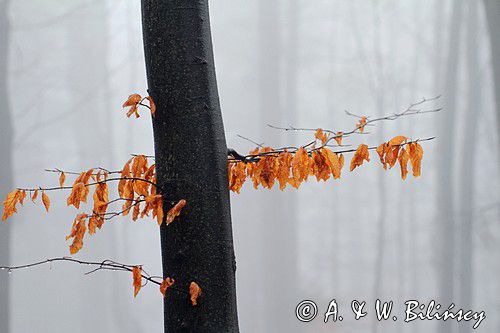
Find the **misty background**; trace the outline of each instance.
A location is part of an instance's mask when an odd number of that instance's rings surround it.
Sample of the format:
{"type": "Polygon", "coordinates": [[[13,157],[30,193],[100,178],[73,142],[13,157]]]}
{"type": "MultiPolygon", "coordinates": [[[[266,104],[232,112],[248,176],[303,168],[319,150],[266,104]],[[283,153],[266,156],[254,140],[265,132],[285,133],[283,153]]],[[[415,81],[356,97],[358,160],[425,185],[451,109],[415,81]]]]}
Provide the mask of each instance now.
{"type": "MultiPolygon", "coordinates": [[[[372,161],[350,173],[345,166],[341,179],[322,183],[311,180],[298,190],[255,190],[246,183],[240,195],[230,195],[237,261],[237,290],[241,332],[471,332],[472,323],[403,322],[403,302],[414,298],[426,303],[433,299],[447,307],[452,302],[460,308],[487,312],[479,331],[500,332],[500,164],[499,159],[500,93],[495,94],[495,80],[500,88],[500,67],[492,52],[500,50],[500,7],[495,0],[287,0],[216,0],[209,2],[219,91],[228,145],[243,154],[255,146],[238,135],[275,147],[287,144],[302,144],[312,137],[311,132],[284,132],[269,128],[267,124],[340,130],[352,129],[357,119],[347,116],[344,110],[373,117],[401,111],[425,97],[443,96],[428,107],[443,107],[445,111],[384,122],[366,129],[370,133],[345,139],[343,143],[376,145],[400,134],[415,139],[436,136],[435,140],[422,143],[424,154],[421,178],[401,180],[399,167],[385,172],[372,151],[372,161]],[[309,324],[299,323],[294,314],[296,304],[305,299],[312,299],[319,305],[319,316],[309,324]],[[372,307],[376,299],[393,300],[398,321],[376,322],[372,307]],[[331,299],[337,299],[344,322],[323,324],[321,317],[331,299]],[[367,301],[368,317],[354,321],[349,304],[354,299],[367,301]]],[[[130,93],[146,94],[141,24],[140,1],[126,0],[0,0],[0,193],[2,198],[15,186],[57,184],[57,175],[43,172],[47,168],[77,171],[99,166],[119,170],[132,153],[154,154],[150,116],[128,120],[120,106],[130,93]]],[[[162,299],[157,287],[148,284],[134,300],[131,273],[99,272],[84,277],[87,268],[63,263],[11,273],[0,272],[0,332],[162,332],[162,299]]],[[[67,236],[76,212],[66,206],[64,193],[53,193],[51,214],[28,202],[13,219],[0,225],[0,264],[16,265],[69,254],[67,236]]],[[[159,232],[155,221],[118,218],[105,225],[95,236],[85,238],[85,246],[76,258],[98,261],[108,259],[131,264],[142,264],[151,274],[161,274],[159,232]]]]}

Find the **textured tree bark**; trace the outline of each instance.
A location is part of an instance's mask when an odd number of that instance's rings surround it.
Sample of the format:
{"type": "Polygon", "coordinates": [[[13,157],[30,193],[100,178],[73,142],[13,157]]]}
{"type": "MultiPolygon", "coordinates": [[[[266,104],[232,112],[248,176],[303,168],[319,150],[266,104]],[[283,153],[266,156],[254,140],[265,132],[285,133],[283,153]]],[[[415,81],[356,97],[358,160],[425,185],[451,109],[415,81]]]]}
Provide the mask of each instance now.
{"type": "MultiPolygon", "coordinates": [[[[497,0],[484,0],[484,4],[489,31],[492,65],[493,70],[494,92],[496,103],[496,117],[498,130],[500,130],[500,40],[499,36],[500,28],[500,2],[497,0]]],[[[500,146],[500,136],[498,136],[498,142],[500,146]]]]}
{"type": "Polygon", "coordinates": [[[197,306],[192,306],[187,294],[169,290],[164,301],[165,332],[238,332],[235,285],[235,263],[232,234],[227,173],[227,151],[217,89],[208,10],[208,0],[193,1],[177,0],[142,0],[142,7],[144,44],[149,93],[157,104],[156,115],[153,119],[153,125],[158,187],[164,197],[164,208],[166,212],[178,199],[186,199],[188,203],[181,215],[169,226],[163,224],[161,228],[161,244],[164,276],[175,278],[177,287],[187,291],[191,281],[197,282],[204,291],[197,306]]]}
{"type": "MultiPolygon", "coordinates": [[[[8,64],[9,42],[8,2],[8,0],[0,0],[0,120],[0,153],[2,157],[0,160],[0,198],[5,198],[9,189],[12,188],[13,179],[12,166],[12,141],[13,131],[8,98],[8,64]]],[[[9,277],[5,274],[0,274],[0,332],[9,332],[9,277]]],[[[0,263],[8,266],[10,258],[10,246],[9,242],[10,236],[10,223],[0,223],[0,263]]]]}

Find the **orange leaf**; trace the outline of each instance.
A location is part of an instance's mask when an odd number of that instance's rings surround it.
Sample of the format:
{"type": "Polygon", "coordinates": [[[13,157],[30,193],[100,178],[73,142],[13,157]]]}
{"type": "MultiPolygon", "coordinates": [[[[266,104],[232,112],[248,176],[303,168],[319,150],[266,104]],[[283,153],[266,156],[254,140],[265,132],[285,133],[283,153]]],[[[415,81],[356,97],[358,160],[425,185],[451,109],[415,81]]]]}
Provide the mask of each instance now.
{"type": "Polygon", "coordinates": [[[296,151],[291,163],[292,173],[292,177],[294,181],[291,185],[297,188],[300,186],[300,183],[307,180],[309,173],[310,164],[311,164],[310,158],[306,150],[302,147],[301,147],[296,151]]]}
{"type": "Polygon", "coordinates": [[[278,159],[278,169],[276,177],[279,183],[279,188],[283,191],[287,184],[290,178],[290,174],[291,162],[293,158],[293,155],[289,152],[285,150],[285,151],[279,154],[278,159]]]}
{"type": "Polygon", "coordinates": [[[19,197],[19,201],[21,205],[24,205],[24,199],[25,199],[27,195],[25,190],[21,190],[18,192],[19,197]]]}
{"type": "Polygon", "coordinates": [[[86,214],[78,214],[74,221],[71,233],[66,238],[66,240],[73,238],[73,242],[70,246],[70,253],[73,255],[80,251],[83,246],[83,240],[86,230],[85,220],[87,216],[86,214]]]}
{"type": "Polygon", "coordinates": [[[168,211],[166,220],[166,224],[168,225],[173,222],[174,219],[178,216],[179,216],[181,211],[186,204],[187,202],[185,201],[187,200],[181,199],[177,204],[168,211]]]}
{"type": "Polygon", "coordinates": [[[397,136],[393,138],[388,142],[389,146],[393,146],[400,145],[408,139],[404,136],[397,136]]]}
{"type": "Polygon", "coordinates": [[[202,292],[200,287],[199,286],[196,282],[191,282],[189,289],[190,296],[190,300],[191,300],[193,306],[197,305],[197,300],[199,296],[200,296],[202,292]]]}
{"type": "Polygon", "coordinates": [[[137,221],[138,217],[139,217],[140,209],[140,203],[136,203],[134,207],[132,215],[132,219],[133,221],[137,221]]]}
{"type": "Polygon", "coordinates": [[[66,177],[64,172],[61,172],[59,179],[60,188],[61,187],[63,187],[66,177]]]}
{"type": "Polygon", "coordinates": [[[318,181],[322,180],[327,181],[330,177],[331,169],[329,165],[329,161],[327,160],[327,156],[320,151],[313,151],[312,156],[312,171],[317,180],[318,181]]]}
{"type": "Polygon", "coordinates": [[[43,192],[45,191],[42,191],[42,201],[44,205],[47,212],[49,211],[50,204],[50,200],[48,196],[43,192]]]}
{"type": "Polygon", "coordinates": [[[362,133],[364,132],[364,127],[366,126],[363,126],[367,123],[367,119],[366,116],[362,116],[357,125],[357,128],[361,134],[362,133]]]}
{"type": "Polygon", "coordinates": [[[127,117],[130,117],[134,113],[137,119],[139,117],[138,110],[138,104],[141,102],[142,98],[139,94],[133,94],[128,97],[127,102],[126,100],[122,106],[123,107],[130,107],[129,111],[127,113],[127,117]]]}
{"type": "Polygon", "coordinates": [[[165,296],[167,288],[172,286],[175,282],[174,279],[169,278],[171,277],[166,277],[168,278],[164,279],[160,286],[160,291],[165,298],[165,296]]]}
{"type": "Polygon", "coordinates": [[[246,164],[240,161],[236,162],[238,163],[229,163],[228,167],[229,177],[229,186],[230,190],[239,194],[242,187],[246,180],[247,175],[246,172],[246,164]]]}
{"type": "Polygon", "coordinates": [[[399,155],[400,146],[399,145],[393,146],[389,146],[388,144],[385,159],[386,164],[388,164],[390,169],[391,168],[395,165],[395,164],[399,155]]]}
{"type": "Polygon", "coordinates": [[[94,214],[90,217],[88,224],[88,230],[90,235],[96,234],[95,233],[100,224],[100,220],[101,218],[94,214]]]}
{"type": "Polygon", "coordinates": [[[364,144],[361,144],[357,149],[351,161],[350,167],[350,171],[352,171],[357,167],[362,165],[364,160],[368,162],[370,161],[369,157],[368,146],[364,144]]]}
{"type": "Polygon", "coordinates": [[[17,212],[16,205],[19,201],[20,194],[20,190],[15,190],[11,191],[3,202],[4,208],[4,212],[1,220],[5,220],[10,216],[17,212]]]}
{"type": "Polygon", "coordinates": [[[337,132],[334,138],[334,139],[337,143],[340,146],[342,143],[342,138],[343,132],[337,132]]]}
{"type": "Polygon", "coordinates": [[[160,225],[163,223],[164,213],[163,208],[163,204],[162,200],[160,200],[156,207],[155,213],[156,215],[158,225],[160,225]]]}
{"type": "Polygon", "coordinates": [[[340,164],[340,169],[342,169],[344,165],[344,155],[342,154],[340,154],[338,155],[340,164]]]}
{"type": "Polygon", "coordinates": [[[142,173],[146,172],[148,168],[148,164],[147,159],[144,155],[138,155],[134,157],[131,170],[133,178],[140,178],[142,174],[142,173]]]}
{"type": "Polygon", "coordinates": [[[376,152],[378,153],[380,160],[380,161],[383,165],[384,169],[388,169],[387,168],[386,156],[385,156],[387,152],[389,147],[386,143],[382,143],[377,147],[376,152]]]}
{"type": "Polygon", "coordinates": [[[130,95],[129,95],[128,99],[123,103],[122,107],[129,107],[138,104],[141,100],[142,99],[140,95],[138,94],[132,94],[130,95]]]}
{"type": "Polygon", "coordinates": [[[134,293],[134,297],[136,297],[140,290],[142,286],[142,276],[141,272],[142,268],[141,266],[134,266],[133,269],[133,279],[134,293]]]}
{"type": "Polygon", "coordinates": [[[405,149],[403,148],[402,147],[398,159],[400,164],[401,170],[401,174],[403,181],[406,177],[408,172],[407,166],[409,159],[409,155],[405,149]]]}
{"type": "Polygon", "coordinates": [[[128,180],[123,178],[129,178],[130,176],[130,165],[132,161],[132,159],[130,159],[124,166],[121,172],[121,178],[118,184],[118,192],[120,196],[120,197],[124,197],[124,194],[123,194],[126,182],[128,180]]]}
{"type": "Polygon", "coordinates": [[[321,148],[321,152],[326,158],[327,163],[334,178],[335,179],[336,179],[340,178],[342,165],[343,165],[340,160],[336,153],[332,152],[331,150],[326,148],[321,148]]]}
{"type": "Polygon", "coordinates": [[[323,145],[326,144],[327,140],[327,134],[323,132],[324,131],[320,128],[318,128],[315,133],[315,138],[320,141],[321,141],[323,145]]]}
{"type": "Polygon", "coordinates": [[[38,189],[36,189],[32,195],[31,198],[31,199],[34,203],[36,199],[37,199],[38,195],[38,189]]]}
{"type": "Polygon", "coordinates": [[[67,204],[68,206],[72,205],[76,208],[79,209],[81,200],[82,197],[85,192],[85,184],[82,182],[78,182],[73,185],[71,194],[70,195],[67,199],[67,204]]]}
{"type": "Polygon", "coordinates": [[[420,176],[421,172],[421,161],[423,157],[423,150],[419,143],[410,143],[409,146],[409,154],[413,172],[413,176],[416,177],[420,176]]]}
{"type": "Polygon", "coordinates": [[[153,117],[155,116],[156,110],[156,106],[151,96],[147,96],[147,98],[149,102],[150,106],[150,110],[153,117]]]}

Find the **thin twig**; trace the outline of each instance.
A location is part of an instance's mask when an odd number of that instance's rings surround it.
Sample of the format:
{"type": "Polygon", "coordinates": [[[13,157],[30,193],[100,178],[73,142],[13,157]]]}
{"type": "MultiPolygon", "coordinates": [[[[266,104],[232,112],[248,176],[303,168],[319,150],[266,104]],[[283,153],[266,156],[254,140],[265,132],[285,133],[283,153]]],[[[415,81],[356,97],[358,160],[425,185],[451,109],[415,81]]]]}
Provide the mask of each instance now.
{"type": "MultiPolygon", "coordinates": [[[[134,267],[138,266],[142,267],[142,265],[132,265],[119,263],[111,260],[105,260],[101,262],[79,260],[69,257],[58,257],[44,260],[28,264],[16,266],[0,266],[0,270],[6,270],[10,273],[17,270],[21,270],[43,265],[50,264],[54,262],[66,262],[75,263],[80,265],[91,266],[97,266],[90,271],[85,273],[84,275],[88,275],[96,272],[100,270],[104,270],[121,271],[132,272],[134,267]]],[[[145,273],[143,274],[141,273],[142,278],[157,285],[161,285],[163,278],[159,276],[151,276],[148,274],[141,267],[141,271],[145,273]]],[[[185,290],[177,288],[172,286],[168,288],[174,290],[184,294],[189,294],[189,292],[185,290]]]]}

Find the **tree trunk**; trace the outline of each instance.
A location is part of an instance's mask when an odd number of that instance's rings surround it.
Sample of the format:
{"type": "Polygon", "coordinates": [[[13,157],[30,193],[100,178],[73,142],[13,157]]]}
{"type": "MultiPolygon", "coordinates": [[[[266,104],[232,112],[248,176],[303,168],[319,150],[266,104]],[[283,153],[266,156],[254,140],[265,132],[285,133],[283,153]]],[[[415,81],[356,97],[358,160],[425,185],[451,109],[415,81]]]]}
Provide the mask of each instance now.
{"type": "MultiPolygon", "coordinates": [[[[263,291],[260,306],[262,322],[261,330],[268,331],[282,331],[291,332],[296,322],[293,311],[294,293],[288,291],[296,289],[297,284],[296,259],[295,251],[296,245],[296,226],[291,215],[293,211],[293,202],[285,202],[285,197],[289,198],[297,193],[288,193],[279,191],[276,184],[272,191],[263,190],[259,199],[261,209],[260,220],[258,226],[262,245],[260,253],[263,269],[267,273],[260,276],[263,291]]],[[[283,21],[285,4],[278,0],[260,0],[258,10],[259,37],[258,60],[261,123],[281,124],[287,121],[284,111],[285,100],[281,96],[286,87],[283,76],[284,55],[283,51],[284,41],[283,21]]],[[[270,146],[282,146],[284,133],[279,131],[267,131],[265,138],[266,144],[270,146]]]]}
{"type": "MultiPolygon", "coordinates": [[[[67,21],[67,46],[69,59],[67,73],[67,86],[69,91],[70,101],[74,113],[73,120],[76,128],[83,128],[92,129],[92,136],[85,130],[75,131],[77,152],[80,164],[86,168],[109,165],[113,162],[112,122],[110,121],[111,109],[109,105],[109,72],[107,64],[108,45],[107,22],[107,7],[105,1],[100,1],[94,4],[88,4],[84,1],[80,0],[81,7],[73,15],[72,20],[67,21]],[[88,107],[88,100],[94,100],[92,107],[88,107]]],[[[101,285],[87,286],[81,289],[80,304],[90,304],[95,301],[95,297],[99,296],[101,305],[87,309],[87,315],[94,318],[115,318],[111,321],[103,321],[101,329],[105,331],[112,331],[118,327],[122,328],[123,323],[128,317],[122,314],[117,318],[114,304],[116,300],[120,300],[122,296],[118,288],[120,277],[113,275],[102,276],[107,281],[101,285]]],[[[116,233],[109,233],[106,242],[99,247],[89,249],[87,254],[92,257],[98,257],[105,253],[112,257],[116,257],[116,233]]],[[[91,330],[93,324],[82,317],[79,325],[85,330],[91,330]]]]}
{"type": "Polygon", "coordinates": [[[153,122],[158,190],[163,194],[165,212],[178,200],[185,199],[189,202],[175,222],[168,226],[164,222],[161,228],[161,245],[164,276],[175,278],[177,288],[188,291],[190,282],[195,281],[204,291],[197,306],[192,306],[187,294],[172,290],[168,292],[164,301],[164,332],[239,332],[236,306],[235,277],[236,268],[233,245],[227,173],[227,151],[217,89],[208,10],[208,0],[193,1],[171,0],[142,0],[144,46],[149,92],[158,107],[153,122]]]}
{"type": "MultiPolygon", "coordinates": [[[[460,258],[460,283],[459,281],[460,305],[464,308],[472,308],[473,292],[473,268],[474,247],[473,236],[474,200],[475,196],[474,189],[475,185],[474,176],[475,155],[476,151],[472,140],[467,140],[464,135],[462,143],[463,150],[461,163],[462,167],[460,181],[459,199],[460,201],[460,258]]],[[[465,123],[464,133],[467,133],[466,138],[477,137],[477,124],[482,108],[480,66],[478,56],[479,45],[478,22],[478,4],[474,1],[469,1],[468,6],[467,48],[467,59],[468,87],[467,110],[465,116],[465,123]]],[[[469,332],[470,328],[465,325],[459,325],[459,332],[464,333],[469,332]]]]}
{"type": "MultiPolygon", "coordinates": [[[[496,106],[496,111],[497,129],[500,130],[500,39],[499,35],[500,31],[500,2],[497,0],[483,0],[485,8],[487,21],[489,29],[491,57],[493,71],[494,91],[496,106]]],[[[497,135],[498,143],[500,147],[500,135],[497,135]]]]}
{"type": "MultiPolygon", "coordinates": [[[[0,153],[2,157],[0,160],[0,198],[5,198],[8,190],[12,188],[13,178],[13,169],[12,165],[13,151],[12,147],[13,135],[13,126],[9,108],[8,79],[8,64],[9,42],[8,0],[0,0],[0,153]]],[[[9,332],[9,279],[7,274],[0,274],[0,332],[9,332]]],[[[9,241],[10,237],[10,223],[0,223],[0,263],[8,266],[10,259],[9,241]]]]}
{"type": "MultiPolygon", "coordinates": [[[[440,125],[439,129],[440,137],[438,149],[438,170],[437,175],[438,179],[437,202],[437,234],[440,238],[436,239],[439,274],[439,291],[440,295],[439,302],[443,304],[450,304],[454,302],[455,264],[454,255],[456,247],[455,236],[455,215],[453,198],[454,188],[453,179],[454,173],[452,161],[454,154],[454,137],[456,112],[457,82],[461,36],[460,29],[462,17],[463,0],[455,0],[453,4],[449,31],[448,50],[445,76],[443,81],[444,85],[444,111],[440,116],[440,125]]],[[[442,324],[442,332],[452,332],[452,327],[450,321],[442,324]]],[[[443,45],[436,45],[438,49],[443,45]]]]}

